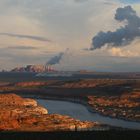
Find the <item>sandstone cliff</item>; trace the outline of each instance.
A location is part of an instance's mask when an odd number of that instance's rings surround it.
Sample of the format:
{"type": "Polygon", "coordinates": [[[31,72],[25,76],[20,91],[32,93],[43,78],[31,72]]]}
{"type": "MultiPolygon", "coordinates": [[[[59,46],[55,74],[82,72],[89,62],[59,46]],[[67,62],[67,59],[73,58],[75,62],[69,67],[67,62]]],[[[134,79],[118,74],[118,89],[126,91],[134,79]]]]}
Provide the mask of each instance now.
{"type": "Polygon", "coordinates": [[[11,131],[9,130],[16,131],[66,131],[68,130],[73,131],[77,130],[78,131],[90,129],[99,125],[97,123],[87,122],[82,122],[78,120],[76,120],[68,116],[64,116],[57,114],[48,114],[48,110],[38,105],[36,101],[32,99],[27,99],[21,98],[21,97],[14,94],[0,94],[0,130],[3,131],[11,131]]]}

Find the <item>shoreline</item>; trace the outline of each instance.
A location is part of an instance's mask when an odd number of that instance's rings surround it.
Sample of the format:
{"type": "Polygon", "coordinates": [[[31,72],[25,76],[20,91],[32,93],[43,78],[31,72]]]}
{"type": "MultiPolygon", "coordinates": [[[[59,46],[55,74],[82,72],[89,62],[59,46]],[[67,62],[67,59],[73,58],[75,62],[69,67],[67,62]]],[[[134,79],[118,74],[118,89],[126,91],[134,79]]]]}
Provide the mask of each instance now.
{"type": "Polygon", "coordinates": [[[95,110],[85,101],[79,99],[78,101],[78,99],[66,98],[52,97],[49,96],[43,97],[40,95],[38,96],[37,94],[38,97],[35,96],[37,95],[31,95],[29,96],[21,95],[26,98],[40,99],[49,100],[64,101],[73,103],[80,104],[86,107],[87,110],[91,113],[96,113],[102,116],[114,119],[116,119],[124,121],[132,122],[133,124],[133,122],[140,123],[139,121],[131,120],[123,118],[108,116],[103,114],[95,110]]]}

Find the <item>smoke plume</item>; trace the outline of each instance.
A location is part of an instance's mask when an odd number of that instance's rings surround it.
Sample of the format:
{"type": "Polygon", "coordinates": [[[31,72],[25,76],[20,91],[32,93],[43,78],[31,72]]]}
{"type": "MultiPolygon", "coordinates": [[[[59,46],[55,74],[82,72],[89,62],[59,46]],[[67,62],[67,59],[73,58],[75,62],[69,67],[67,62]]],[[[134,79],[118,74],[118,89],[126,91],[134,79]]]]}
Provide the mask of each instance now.
{"type": "Polygon", "coordinates": [[[64,53],[60,52],[62,53],[60,53],[57,55],[51,58],[47,63],[47,64],[52,65],[59,64],[61,60],[64,55],[64,53]]]}
{"type": "Polygon", "coordinates": [[[106,32],[102,32],[102,31],[97,34],[92,40],[92,45],[91,50],[98,49],[102,48],[104,45],[108,45],[116,47],[122,47],[129,44],[130,43],[137,37],[140,37],[140,17],[138,17],[135,10],[133,10],[131,6],[127,6],[123,8],[119,8],[116,10],[115,19],[116,20],[120,22],[125,21],[127,21],[127,24],[123,27],[120,28],[113,32],[110,31],[106,32]]]}

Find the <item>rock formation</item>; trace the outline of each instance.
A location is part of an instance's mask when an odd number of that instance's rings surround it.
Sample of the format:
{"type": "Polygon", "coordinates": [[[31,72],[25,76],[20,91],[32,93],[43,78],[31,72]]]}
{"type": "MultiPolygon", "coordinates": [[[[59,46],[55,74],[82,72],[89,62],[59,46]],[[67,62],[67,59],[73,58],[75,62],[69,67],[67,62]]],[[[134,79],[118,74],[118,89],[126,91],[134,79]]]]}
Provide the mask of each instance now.
{"type": "Polygon", "coordinates": [[[88,130],[93,128],[94,127],[99,126],[99,124],[91,122],[82,122],[78,120],[76,120],[68,116],[64,116],[57,114],[48,114],[48,110],[38,105],[36,101],[32,99],[27,99],[21,98],[21,97],[14,94],[0,94],[0,130],[3,131],[11,131],[9,130],[16,131],[75,131],[88,130]]]}

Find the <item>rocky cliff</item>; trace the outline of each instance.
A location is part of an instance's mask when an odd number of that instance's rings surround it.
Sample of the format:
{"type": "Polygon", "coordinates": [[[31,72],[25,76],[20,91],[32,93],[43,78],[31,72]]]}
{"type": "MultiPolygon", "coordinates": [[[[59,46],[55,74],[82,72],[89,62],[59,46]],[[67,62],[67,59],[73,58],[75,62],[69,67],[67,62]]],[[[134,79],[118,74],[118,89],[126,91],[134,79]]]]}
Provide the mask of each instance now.
{"type": "Polygon", "coordinates": [[[38,105],[36,101],[32,99],[27,99],[21,98],[21,97],[14,94],[0,94],[0,131],[70,131],[68,130],[73,131],[88,130],[99,126],[99,124],[91,122],[82,122],[78,120],[76,120],[68,116],[64,116],[57,114],[48,114],[48,110],[38,105]]]}

